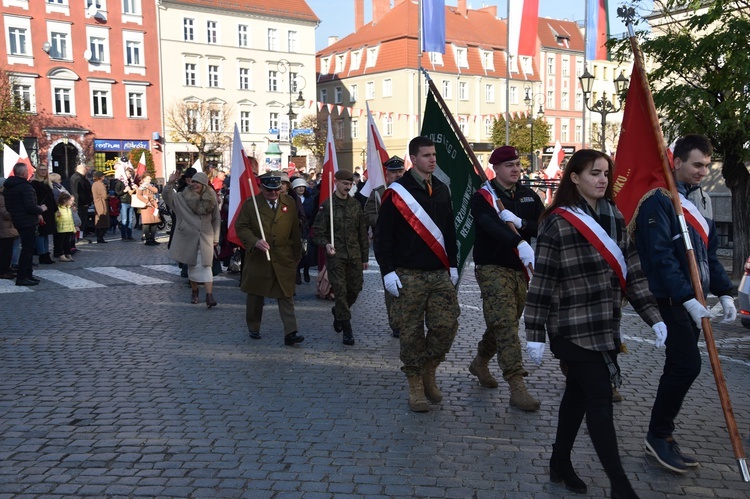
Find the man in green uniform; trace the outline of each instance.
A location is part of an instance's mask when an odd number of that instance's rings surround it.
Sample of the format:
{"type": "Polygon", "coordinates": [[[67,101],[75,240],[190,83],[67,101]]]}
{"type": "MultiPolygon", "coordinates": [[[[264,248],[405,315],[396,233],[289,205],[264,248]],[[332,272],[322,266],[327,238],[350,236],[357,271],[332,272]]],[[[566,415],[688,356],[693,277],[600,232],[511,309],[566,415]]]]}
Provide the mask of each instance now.
{"type": "Polygon", "coordinates": [[[328,275],[335,297],[335,304],[332,311],[334,318],[334,329],[338,332],[343,330],[343,344],[353,346],[355,342],[352,329],[350,308],[355,302],[363,286],[363,270],[368,269],[369,251],[369,243],[367,231],[360,203],[349,194],[353,184],[353,173],[346,170],[340,170],[335,173],[335,188],[333,196],[323,202],[314,224],[314,242],[326,249],[328,275]],[[331,207],[333,207],[333,241],[331,237],[331,207]]]}

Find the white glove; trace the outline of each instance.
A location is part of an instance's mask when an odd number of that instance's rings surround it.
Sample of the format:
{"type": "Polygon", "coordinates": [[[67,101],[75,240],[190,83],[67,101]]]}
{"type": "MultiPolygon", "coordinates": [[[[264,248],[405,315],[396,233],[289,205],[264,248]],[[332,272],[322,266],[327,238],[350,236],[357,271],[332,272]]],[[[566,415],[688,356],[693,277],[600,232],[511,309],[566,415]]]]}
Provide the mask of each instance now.
{"type": "Polygon", "coordinates": [[[459,280],[458,268],[452,267],[449,269],[450,275],[450,279],[454,287],[455,286],[456,286],[459,280]]]}
{"type": "Polygon", "coordinates": [[[720,302],[723,309],[724,316],[720,323],[731,323],[735,321],[737,316],[737,311],[732,297],[728,295],[724,295],[719,297],[720,302]]]}
{"type": "Polygon", "coordinates": [[[531,361],[537,365],[541,364],[543,356],[545,349],[545,342],[535,342],[527,341],[526,351],[531,361]]]}
{"type": "Polygon", "coordinates": [[[523,223],[522,219],[517,216],[508,209],[505,209],[500,212],[500,217],[503,222],[511,222],[518,229],[522,228],[523,223]]]}
{"type": "Polygon", "coordinates": [[[535,263],[534,252],[530,245],[523,239],[517,246],[517,253],[525,268],[530,266],[533,270],[535,263]]]}
{"type": "Polygon", "coordinates": [[[664,346],[667,338],[667,328],[665,322],[659,322],[651,326],[656,336],[655,342],[654,343],[657,348],[664,346]]]}
{"type": "Polygon", "coordinates": [[[399,289],[402,288],[402,284],[398,276],[394,270],[384,276],[384,286],[387,292],[388,292],[395,297],[399,297],[399,289]]]}
{"type": "Polygon", "coordinates": [[[699,329],[702,327],[701,320],[702,318],[706,317],[710,319],[711,315],[710,311],[697,300],[698,299],[693,298],[683,303],[684,307],[690,315],[696,325],[699,329]]]}

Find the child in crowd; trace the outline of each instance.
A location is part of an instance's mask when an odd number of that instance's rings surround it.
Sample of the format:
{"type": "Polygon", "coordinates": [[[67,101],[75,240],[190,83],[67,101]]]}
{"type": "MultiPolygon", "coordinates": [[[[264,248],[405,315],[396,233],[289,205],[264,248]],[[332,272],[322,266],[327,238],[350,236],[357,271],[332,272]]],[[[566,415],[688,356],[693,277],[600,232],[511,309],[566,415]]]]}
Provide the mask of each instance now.
{"type": "Polygon", "coordinates": [[[110,232],[114,234],[117,230],[119,224],[120,206],[121,202],[119,198],[116,194],[114,190],[110,190],[109,193],[108,203],[109,205],[110,227],[110,232]]]}
{"type": "Polygon", "coordinates": [[[58,211],[55,216],[56,217],[57,233],[54,234],[55,240],[55,248],[62,248],[63,254],[59,257],[59,261],[68,262],[73,262],[70,249],[76,229],[73,217],[73,198],[68,192],[61,192],[57,200],[58,206],[58,211]]]}

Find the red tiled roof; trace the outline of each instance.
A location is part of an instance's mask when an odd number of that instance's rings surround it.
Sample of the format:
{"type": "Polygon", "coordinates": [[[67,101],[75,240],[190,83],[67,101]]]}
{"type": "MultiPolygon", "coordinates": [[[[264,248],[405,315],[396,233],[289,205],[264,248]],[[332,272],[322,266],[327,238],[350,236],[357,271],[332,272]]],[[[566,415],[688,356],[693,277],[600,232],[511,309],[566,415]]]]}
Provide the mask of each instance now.
{"type": "MultiPolygon", "coordinates": [[[[379,46],[377,64],[365,70],[366,55],[363,51],[359,69],[350,71],[351,56],[347,57],[346,65],[338,75],[330,72],[319,76],[320,81],[350,76],[418,67],[418,5],[410,1],[403,1],[395,6],[376,24],[370,22],[358,30],[317,53],[318,71],[320,71],[319,60],[323,57],[341,54],[367,47],[379,46]]],[[[446,41],[448,46],[443,57],[443,65],[433,67],[426,53],[422,60],[424,68],[442,72],[504,77],[506,70],[505,58],[503,50],[506,46],[507,30],[505,21],[496,18],[487,10],[468,10],[466,17],[458,13],[458,8],[447,6],[446,11],[446,41]],[[458,68],[450,44],[468,48],[468,56],[469,68],[458,68]],[[494,70],[484,71],[479,50],[492,50],[494,55],[494,70]]],[[[335,67],[335,58],[331,57],[330,67],[335,67]]],[[[530,79],[538,80],[538,73],[530,79]]]]}
{"type": "Polygon", "coordinates": [[[306,2],[305,0],[285,0],[281,1],[277,0],[181,0],[167,3],[170,3],[239,11],[254,14],[262,14],[270,16],[315,22],[319,22],[320,20],[306,2]]]}
{"type": "Polygon", "coordinates": [[[542,47],[564,49],[583,52],[585,47],[583,35],[576,22],[552,19],[548,18],[539,18],[538,27],[538,36],[541,43],[542,47]],[[564,37],[568,38],[568,46],[562,45],[558,42],[558,36],[564,37]]]}

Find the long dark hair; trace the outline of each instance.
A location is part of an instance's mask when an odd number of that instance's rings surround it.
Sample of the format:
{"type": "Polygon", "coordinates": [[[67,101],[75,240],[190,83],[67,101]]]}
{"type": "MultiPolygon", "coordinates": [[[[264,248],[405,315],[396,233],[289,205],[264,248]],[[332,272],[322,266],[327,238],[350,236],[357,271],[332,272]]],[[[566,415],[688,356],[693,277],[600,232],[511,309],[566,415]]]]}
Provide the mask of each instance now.
{"type": "Polygon", "coordinates": [[[591,149],[583,149],[576,152],[569,160],[563,172],[560,184],[550,205],[545,209],[540,217],[540,221],[545,219],[557,208],[563,206],[575,206],[580,202],[581,198],[576,185],[571,179],[571,175],[575,173],[579,175],[601,158],[607,160],[610,177],[607,187],[605,191],[604,198],[610,200],[612,199],[613,184],[611,177],[615,165],[610,156],[602,152],[591,149]]]}

